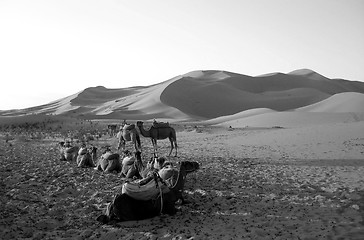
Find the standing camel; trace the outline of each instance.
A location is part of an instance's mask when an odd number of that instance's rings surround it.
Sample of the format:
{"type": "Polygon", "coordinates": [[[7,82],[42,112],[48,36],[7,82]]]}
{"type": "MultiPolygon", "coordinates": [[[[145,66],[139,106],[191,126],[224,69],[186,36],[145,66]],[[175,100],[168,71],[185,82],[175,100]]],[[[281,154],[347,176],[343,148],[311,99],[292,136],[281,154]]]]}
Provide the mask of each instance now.
{"type": "Polygon", "coordinates": [[[169,138],[171,144],[171,148],[169,153],[169,157],[171,154],[173,149],[175,148],[175,156],[177,156],[177,144],[176,133],[175,129],[169,126],[169,124],[164,124],[160,126],[158,126],[152,125],[149,130],[145,130],[143,126],[143,122],[138,120],[137,125],[138,127],[142,136],[151,138],[152,143],[153,145],[154,153],[157,154],[158,147],[157,146],[157,140],[160,139],[164,139],[169,138]]]}
{"type": "Polygon", "coordinates": [[[132,141],[134,144],[136,152],[137,151],[141,151],[141,146],[140,137],[138,132],[135,126],[135,124],[124,124],[120,129],[120,130],[117,135],[118,141],[118,149],[119,151],[122,147],[122,151],[126,150],[125,149],[125,145],[126,141],[132,141]]]}

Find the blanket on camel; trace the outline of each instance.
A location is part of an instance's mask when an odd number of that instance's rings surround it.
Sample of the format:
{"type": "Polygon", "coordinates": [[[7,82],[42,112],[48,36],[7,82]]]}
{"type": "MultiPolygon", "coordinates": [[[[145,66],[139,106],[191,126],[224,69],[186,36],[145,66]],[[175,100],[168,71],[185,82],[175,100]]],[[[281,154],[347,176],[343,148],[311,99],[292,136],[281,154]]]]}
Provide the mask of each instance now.
{"type": "Polygon", "coordinates": [[[152,174],[143,179],[134,181],[132,182],[127,182],[122,185],[122,193],[124,193],[135,199],[140,200],[149,200],[154,199],[158,197],[160,193],[166,193],[170,191],[169,187],[155,174],[152,174]]]}

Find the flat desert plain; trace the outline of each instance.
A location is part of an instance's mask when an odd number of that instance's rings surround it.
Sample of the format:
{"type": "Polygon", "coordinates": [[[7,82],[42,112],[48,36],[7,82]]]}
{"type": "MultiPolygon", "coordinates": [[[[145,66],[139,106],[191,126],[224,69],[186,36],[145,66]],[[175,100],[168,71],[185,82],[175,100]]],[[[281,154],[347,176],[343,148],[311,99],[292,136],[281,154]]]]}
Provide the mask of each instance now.
{"type": "MultiPolygon", "coordinates": [[[[117,174],[99,172],[89,168],[77,168],[74,162],[60,162],[56,139],[29,140],[16,138],[7,142],[2,137],[0,148],[1,167],[0,198],[0,238],[5,239],[206,239],[364,239],[364,121],[328,121],[328,123],[303,124],[287,126],[274,125],[270,127],[240,126],[235,122],[215,126],[193,125],[173,125],[177,128],[178,157],[170,157],[169,161],[181,161],[185,160],[198,161],[201,167],[198,171],[187,176],[184,194],[189,203],[184,205],[177,203],[178,213],[173,216],[164,215],[141,221],[123,222],[111,225],[103,225],[96,221],[97,216],[104,212],[106,206],[120,189],[122,182],[117,174]]],[[[143,160],[147,161],[152,155],[152,148],[150,140],[142,137],[143,160]]],[[[107,136],[91,143],[99,147],[108,144],[116,148],[116,139],[107,136]]],[[[161,155],[169,153],[169,140],[159,140],[159,150],[161,155]]],[[[132,145],[128,143],[127,148],[132,149],[132,145]]]]}

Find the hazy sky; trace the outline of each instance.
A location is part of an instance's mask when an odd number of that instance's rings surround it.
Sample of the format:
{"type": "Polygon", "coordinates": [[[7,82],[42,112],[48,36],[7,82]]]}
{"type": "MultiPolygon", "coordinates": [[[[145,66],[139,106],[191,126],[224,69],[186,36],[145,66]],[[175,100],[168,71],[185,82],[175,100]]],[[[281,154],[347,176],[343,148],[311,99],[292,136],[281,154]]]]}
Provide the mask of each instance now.
{"type": "Polygon", "coordinates": [[[364,1],[360,0],[112,0],[0,0],[0,77],[1,81],[0,110],[37,106],[78,92],[88,87],[103,86],[110,88],[121,88],[140,85],[151,85],[194,70],[224,70],[254,76],[274,72],[287,73],[296,69],[309,68],[327,77],[364,81],[364,1]]]}

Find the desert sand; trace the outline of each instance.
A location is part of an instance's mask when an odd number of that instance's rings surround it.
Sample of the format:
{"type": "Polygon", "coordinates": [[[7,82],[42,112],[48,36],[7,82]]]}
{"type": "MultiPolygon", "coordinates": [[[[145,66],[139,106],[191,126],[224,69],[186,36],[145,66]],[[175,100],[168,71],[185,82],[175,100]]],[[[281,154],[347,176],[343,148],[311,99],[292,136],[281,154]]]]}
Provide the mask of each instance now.
{"type": "MultiPolygon", "coordinates": [[[[170,161],[192,160],[201,163],[201,168],[196,174],[188,175],[184,195],[190,203],[185,205],[176,204],[179,210],[175,216],[162,215],[148,220],[125,222],[114,225],[102,225],[96,221],[96,217],[104,211],[106,206],[120,188],[121,181],[116,174],[106,174],[89,169],[77,168],[75,163],[60,162],[55,139],[50,139],[27,141],[23,139],[17,139],[7,142],[1,140],[1,208],[0,232],[3,239],[362,239],[364,235],[364,121],[337,123],[291,127],[255,127],[231,128],[223,126],[214,126],[176,125],[179,148],[179,158],[170,157],[170,161]]],[[[146,162],[152,154],[152,147],[149,139],[142,138],[143,158],[146,162]]],[[[106,137],[92,143],[99,146],[109,143],[116,147],[115,139],[106,137]]],[[[159,140],[160,150],[167,155],[169,144],[167,140],[159,140]]],[[[127,147],[132,148],[131,143],[127,147]]]]}

